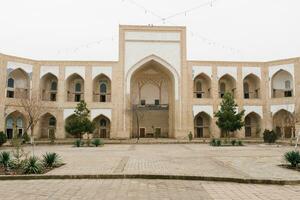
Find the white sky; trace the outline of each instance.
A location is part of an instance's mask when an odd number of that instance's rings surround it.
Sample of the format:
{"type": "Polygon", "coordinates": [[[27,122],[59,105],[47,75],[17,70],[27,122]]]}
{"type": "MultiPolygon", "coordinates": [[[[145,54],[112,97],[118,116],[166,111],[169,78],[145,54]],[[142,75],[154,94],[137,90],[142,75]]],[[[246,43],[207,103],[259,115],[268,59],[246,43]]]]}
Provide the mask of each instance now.
{"type": "Polygon", "coordinates": [[[52,60],[118,60],[118,24],[145,25],[149,24],[160,25],[177,25],[186,26],[188,31],[187,38],[188,60],[234,60],[265,61],[300,56],[300,0],[216,0],[212,7],[207,5],[181,15],[166,20],[165,24],[155,16],[151,14],[150,10],[163,18],[208,2],[211,0],[102,0],[0,0],[0,52],[3,53],[35,59],[52,60]],[[146,7],[147,13],[141,6],[146,7]]]}

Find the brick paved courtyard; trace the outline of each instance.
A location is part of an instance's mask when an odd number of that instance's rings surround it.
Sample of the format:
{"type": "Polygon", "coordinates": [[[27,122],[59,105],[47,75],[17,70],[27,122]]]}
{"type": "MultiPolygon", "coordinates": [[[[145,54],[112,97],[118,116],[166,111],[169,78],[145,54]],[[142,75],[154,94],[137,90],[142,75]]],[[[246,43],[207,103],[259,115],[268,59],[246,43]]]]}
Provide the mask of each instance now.
{"type": "Polygon", "coordinates": [[[118,179],[108,180],[84,180],[31,180],[25,181],[21,180],[11,181],[0,181],[0,189],[1,199],[9,200],[46,199],[94,199],[117,200],[155,200],[159,199],[166,200],[208,200],[212,199],[225,200],[233,199],[234,200],[242,199],[249,200],[282,200],[280,199],[293,200],[300,199],[300,186],[290,186],[262,185],[213,182],[191,181],[169,180],[118,179]]]}
{"type": "MultiPolygon", "coordinates": [[[[76,148],[69,145],[47,146],[37,146],[34,151],[39,155],[46,152],[56,152],[60,154],[66,165],[46,173],[51,175],[76,174],[159,174],[182,175],[193,175],[227,177],[284,180],[300,180],[300,173],[295,171],[281,168],[278,164],[284,163],[282,156],[284,152],[294,149],[289,146],[249,145],[241,147],[212,147],[206,144],[131,144],[117,145],[111,144],[99,148],[91,147],[76,148]]],[[[284,186],[272,185],[241,184],[235,183],[216,182],[169,180],[120,179],[89,180],[84,179],[78,180],[30,180],[0,181],[0,199],[300,199],[300,185],[288,185],[284,186]]],[[[30,147],[24,148],[29,151],[30,147]]]]}
{"type": "MultiPolygon", "coordinates": [[[[206,144],[159,144],[139,145],[132,144],[128,145],[106,145],[102,147],[89,147],[75,148],[70,145],[62,146],[37,146],[35,151],[37,155],[45,152],[54,151],[61,155],[66,165],[47,173],[60,175],[65,174],[159,174],[182,175],[194,175],[224,177],[248,178],[269,179],[279,179],[291,180],[300,179],[300,173],[295,171],[281,168],[276,165],[284,163],[282,155],[286,152],[294,148],[290,146],[280,146],[282,147],[263,145],[249,145],[241,147],[212,147],[206,144]]],[[[27,150],[31,150],[28,146],[27,150]]]]}

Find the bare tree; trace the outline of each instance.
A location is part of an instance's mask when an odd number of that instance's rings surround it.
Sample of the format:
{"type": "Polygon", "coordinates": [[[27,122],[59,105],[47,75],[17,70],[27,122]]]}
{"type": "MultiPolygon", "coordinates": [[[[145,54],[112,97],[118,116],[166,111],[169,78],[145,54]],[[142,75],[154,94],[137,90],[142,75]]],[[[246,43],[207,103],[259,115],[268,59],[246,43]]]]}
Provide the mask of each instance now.
{"type": "Polygon", "coordinates": [[[25,116],[25,117],[28,121],[25,131],[26,133],[29,129],[30,131],[31,144],[34,145],[34,132],[35,128],[41,117],[43,113],[44,106],[45,106],[39,95],[36,95],[32,94],[34,95],[24,96],[22,97],[18,103],[25,116]]]}

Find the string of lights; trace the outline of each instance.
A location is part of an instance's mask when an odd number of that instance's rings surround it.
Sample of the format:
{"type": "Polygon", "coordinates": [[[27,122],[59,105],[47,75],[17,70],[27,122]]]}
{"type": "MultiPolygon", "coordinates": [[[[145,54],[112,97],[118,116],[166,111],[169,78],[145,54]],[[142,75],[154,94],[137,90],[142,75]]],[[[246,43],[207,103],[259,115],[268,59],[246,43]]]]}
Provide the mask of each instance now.
{"type": "MultiPolygon", "coordinates": [[[[192,12],[194,12],[200,8],[208,6],[213,7],[214,3],[218,0],[210,0],[198,5],[184,10],[165,17],[164,17],[160,15],[154,11],[138,3],[134,0],[121,0],[122,3],[129,3],[144,11],[145,14],[149,14],[153,16],[158,19],[153,23],[148,25],[159,24],[157,23],[169,24],[174,26],[178,25],[172,22],[171,23],[171,19],[182,15],[186,16],[192,12]]],[[[219,47],[226,50],[230,51],[232,53],[240,53],[240,50],[225,45],[208,38],[200,34],[189,29],[187,29],[187,31],[191,36],[192,37],[205,43],[210,46],[219,47]]],[[[76,47],[64,49],[57,52],[57,54],[67,53],[67,54],[71,53],[75,53],[85,48],[90,48],[91,46],[104,44],[102,43],[109,40],[113,41],[117,36],[113,35],[115,36],[105,38],[95,41],[83,44],[76,47]]]]}

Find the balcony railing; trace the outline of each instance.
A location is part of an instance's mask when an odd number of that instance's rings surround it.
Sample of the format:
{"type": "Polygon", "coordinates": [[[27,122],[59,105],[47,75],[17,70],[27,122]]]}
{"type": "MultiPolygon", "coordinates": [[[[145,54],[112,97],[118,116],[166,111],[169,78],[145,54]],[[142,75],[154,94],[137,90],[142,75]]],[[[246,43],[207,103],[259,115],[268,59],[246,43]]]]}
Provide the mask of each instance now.
{"type": "Polygon", "coordinates": [[[7,88],[7,97],[10,98],[28,98],[29,96],[29,90],[25,88],[7,88]]]}
{"type": "Polygon", "coordinates": [[[138,105],[134,105],[134,109],[145,110],[167,110],[169,109],[169,105],[167,104],[144,104],[146,105],[136,104],[138,105]]]}
{"type": "Polygon", "coordinates": [[[194,94],[194,98],[210,98],[210,93],[209,92],[199,91],[195,91],[194,94]]]}
{"type": "Polygon", "coordinates": [[[256,91],[252,92],[244,93],[244,99],[255,99],[259,98],[259,94],[258,91],[256,91]]]}
{"type": "Polygon", "coordinates": [[[273,98],[277,98],[288,97],[292,97],[293,95],[293,90],[289,90],[277,89],[273,89],[272,99],[273,98]]]}
{"type": "Polygon", "coordinates": [[[111,94],[107,93],[108,94],[93,93],[93,101],[96,102],[111,102],[111,94]]]}

